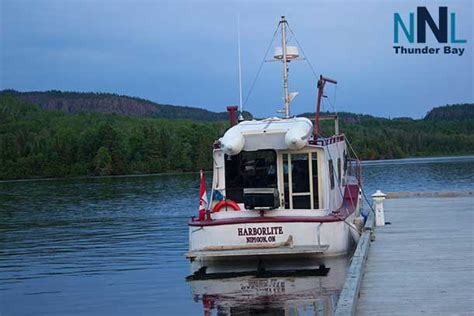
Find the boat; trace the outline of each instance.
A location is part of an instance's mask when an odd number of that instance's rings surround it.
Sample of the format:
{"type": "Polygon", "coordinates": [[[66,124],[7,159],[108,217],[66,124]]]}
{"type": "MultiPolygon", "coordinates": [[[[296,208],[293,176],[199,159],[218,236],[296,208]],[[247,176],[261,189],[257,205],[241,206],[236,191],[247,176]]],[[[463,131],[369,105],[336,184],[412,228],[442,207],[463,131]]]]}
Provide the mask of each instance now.
{"type": "Polygon", "coordinates": [[[283,16],[278,25],[282,36],[281,47],[276,48],[274,58],[283,64],[283,108],[280,112],[283,116],[262,119],[242,120],[241,114],[237,117],[238,106],[228,106],[231,127],[213,145],[213,173],[210,203],[189,220],[189,250],[186,256],[190,261],[192,273],[212,272],[213,263],[248,258],[261,258],[267,260],[292,257],[321,258],[345,255],[353,249],[354,241],[358,238],[361,225],[361,172],[359,159],[351,158],[351,148],[345,135],[340,132],[337,115],[323,117],[320,113],[325,84],[337,84],[337,81],[321,75],[317,81],[317,103],[314,122],[306,117],[295,117],[290,114],[290,104],[297,93],[289,93],[288,82],[288,68],[291,61],[300,60],[298,47],[287,45],[288,22],[283,16]],[[334,120],[334,136],[322,136],[320,122],[327,119],[334,120]]]}

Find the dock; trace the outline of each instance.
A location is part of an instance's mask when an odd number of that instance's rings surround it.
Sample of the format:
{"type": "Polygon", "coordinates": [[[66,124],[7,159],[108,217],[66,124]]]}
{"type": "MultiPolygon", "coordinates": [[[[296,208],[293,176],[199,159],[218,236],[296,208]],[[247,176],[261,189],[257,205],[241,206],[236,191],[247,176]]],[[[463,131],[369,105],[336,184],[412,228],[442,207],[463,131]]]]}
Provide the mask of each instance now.
{"type": "Polygon", "coordinates": [[[385,200],[385,221],[390,224],[380,227],[375,227],[371,233],[375,235],[375,240],[367,245],[361,244],[356,251],[363,253],[367,251],[366,257],[353,259],[336,311],[337,315],[474,315],[474,196],[470,194],[417,194],[387,195],[392,198],[385,200]]]}

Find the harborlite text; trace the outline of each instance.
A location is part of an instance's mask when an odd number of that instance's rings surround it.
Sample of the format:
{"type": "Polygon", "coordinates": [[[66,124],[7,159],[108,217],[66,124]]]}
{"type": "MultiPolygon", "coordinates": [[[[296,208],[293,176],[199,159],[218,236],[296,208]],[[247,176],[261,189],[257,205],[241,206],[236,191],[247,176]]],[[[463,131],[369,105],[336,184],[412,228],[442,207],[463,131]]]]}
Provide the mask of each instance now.
{"type": "Polygon", "coordinates": [[[283,235],[283,227],[279,226],[268,226],[266,227],[260,227],[238,228],[237,230],[238,236],[246,236],[246,243],[258,243],[275,242],[276,240],[275,235],[283,235]]]}

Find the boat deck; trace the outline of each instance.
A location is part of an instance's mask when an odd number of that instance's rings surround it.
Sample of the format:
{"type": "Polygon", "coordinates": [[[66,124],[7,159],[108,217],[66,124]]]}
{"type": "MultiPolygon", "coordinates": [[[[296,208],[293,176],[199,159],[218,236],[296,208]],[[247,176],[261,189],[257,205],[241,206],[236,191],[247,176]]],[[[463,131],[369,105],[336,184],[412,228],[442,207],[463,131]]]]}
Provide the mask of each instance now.
{"type": "Polygon", "coordinates": [[[466,197],[389,199],[385,201],[385,220],[392,224],[375,228],[376,239],[370,246],[355,315],[474,315],[474,309],[474,197],[466,197]]]}

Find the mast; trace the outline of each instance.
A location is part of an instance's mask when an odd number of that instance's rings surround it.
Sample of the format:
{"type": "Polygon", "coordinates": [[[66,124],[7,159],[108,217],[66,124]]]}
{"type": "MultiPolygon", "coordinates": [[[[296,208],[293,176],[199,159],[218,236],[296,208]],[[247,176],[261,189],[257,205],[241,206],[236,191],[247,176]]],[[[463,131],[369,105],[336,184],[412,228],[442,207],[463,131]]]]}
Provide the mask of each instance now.
{"type": "Polygon", "coordinates": [[[298,92],[293,92],[289,93],[288,89],[289,89],[288,79],[289,63],[294,60],[300,60],[298,48],[295,46],[287,46],[287,39],[286,35],[289,28],[288,23],[284,16],[281,16],[281,19],[278,25],[281,29],[282,38],[281,43],[281,47],[276,47],[275,50],[274,57],[277,61],[281,61],[283,65],[283,82],[284,94],[283,98],[284,102],[284,108],[277,111],[283,114],[285,118],[290,118],[290,104],[294,98],[298,95],[298,92]]]}
{"type": "Polygon", "coordinates": [[[283,17],[282,15],[280,23],[282,35],[282,57],[283,67],[283,75],[284,97],[284,112],[285,118],[289,118],[290,117],[290,113],[289,104],[290,103],[288,89],[288,68],[287,51],[286,30],[287,22],[284,15],[283,17]]]}

